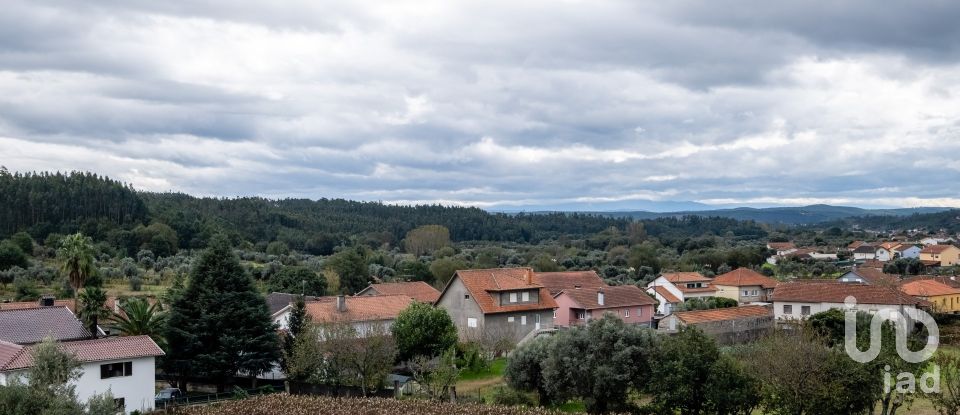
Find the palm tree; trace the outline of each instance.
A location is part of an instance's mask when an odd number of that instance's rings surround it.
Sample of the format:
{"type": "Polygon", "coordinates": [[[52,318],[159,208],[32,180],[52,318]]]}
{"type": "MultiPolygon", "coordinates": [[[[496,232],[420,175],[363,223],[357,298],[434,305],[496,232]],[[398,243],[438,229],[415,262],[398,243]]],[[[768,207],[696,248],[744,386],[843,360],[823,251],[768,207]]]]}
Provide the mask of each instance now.
{"type": "Polygon", "coordinates": [[[79,292],[80,288],[82,288],[87,278],[91,276],[95,271],[94,260],[95,252],[91,238],[83,236],[81,232],[64,237],[57,255],[62,264],[62,271],[68,275],[70,283],[75,292],[79,292]]]}
{"type": "Polygon", "coordinates": [[[78,296],[79,303],[77,307],[78,316],[90,330],[92,336],[96,337],[98,333],[98,322],[103,319],[110,318],[110,312],[106,305],[107,297],[106,292],[98,287],[90,286],[83,289],[78,296]]]}
{"type": "Polygon", "coordinates": [[[162,308],[159,302],[151,304],[144,300],[139,298],[133,298],[122,304],[122,313],[116,313],[112,318],[116,328],[123,336],[144,335],[150,336],[159,346],[164,347],[165,342],[161,335],[163,329],[167,318],[167,314],[162,308]]]}

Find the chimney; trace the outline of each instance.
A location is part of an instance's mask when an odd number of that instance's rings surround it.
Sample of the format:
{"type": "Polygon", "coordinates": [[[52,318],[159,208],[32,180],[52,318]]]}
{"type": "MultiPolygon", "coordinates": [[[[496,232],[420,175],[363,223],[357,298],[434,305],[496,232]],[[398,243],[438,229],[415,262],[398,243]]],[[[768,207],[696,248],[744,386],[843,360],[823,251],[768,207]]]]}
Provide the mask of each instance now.
{"type": "Polygon", "coordinates": [[[604,301],[605,301],[603,289],[601,288],[599,289],[598,290],[597,299],[598,305],[605,305],[604,301]]]}
{"type": "Polygon", "coordinates": [[[338,313],[339,312],[345,312],[346,310],[345,295],[341,294],[337,296],[336,304],[338,313]]]}
{"type": "Polygon", "coordinates": [[[52,296],[42,296],[39,303],[40,307],[53,307],[55,304],[55,298],[52,296]]]}
{"type": "Polygon", "coordinates": [[[532,280],[533,272],[532,268],[527,268],[525,271],[524,280],[525,278],[525,283],[529,285],[532,284],[532,280]]]}

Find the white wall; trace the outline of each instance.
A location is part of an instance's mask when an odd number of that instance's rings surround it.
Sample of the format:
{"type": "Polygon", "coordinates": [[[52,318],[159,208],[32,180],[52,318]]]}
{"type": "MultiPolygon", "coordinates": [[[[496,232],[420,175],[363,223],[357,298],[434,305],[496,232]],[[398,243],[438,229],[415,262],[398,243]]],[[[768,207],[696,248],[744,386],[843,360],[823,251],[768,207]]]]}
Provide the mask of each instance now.
{"type": "MultiPolygon", "coordinates": [[[[156,391],[155,382],[155,357],[150,357],[143,358],[83,363],[81,377],[74,384],[79,402],[84,403],[95,394],[101,394],[110,391],[115,399],[124,398],[127,413],[137,410],[144,412],[153,409],[156,391]],[[132,371],[130,376],[101,379],[100,365],[121,362],[132,361],[132,371]]],[[[4,385],[10,382],[14,377],[25,377],[26,371],[9,372],[0,377],[0,385],[4,385]]]]}
{"type": "MultiPolygon", "coordinates": [[[[846,310],[846,306],[842,303],[795,302],[774,301],[774,306],[775,320],[789,320],[804,319],[814,314],[836,308],[846,310]],[[801,314],[801,306],[810,306],[810,315],[804,315],[801,314]],[[784,314],[783,309],[783,305],[792,305],[792,314],[784,314]]],[[[857,304],[854,308],[858,311],[868,312],[872,314],[880,312],[882,316],[887,317],[891,311],[901,311],[901,307],[904,309],[914,309],[914,306],[887,305],[875,304],[857,304]]]]}

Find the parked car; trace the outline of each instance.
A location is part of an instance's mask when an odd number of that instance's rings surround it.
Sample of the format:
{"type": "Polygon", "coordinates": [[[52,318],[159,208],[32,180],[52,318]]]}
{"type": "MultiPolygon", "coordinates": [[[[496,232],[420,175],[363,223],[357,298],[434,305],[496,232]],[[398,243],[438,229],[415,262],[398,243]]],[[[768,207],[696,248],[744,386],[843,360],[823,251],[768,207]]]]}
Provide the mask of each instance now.
{"type": "Polygon", "coordinates": [[[181,390],[177,388],[165,388],[156,394],[155,399],[155,408],[162,409],[166,407],[170,402],[174,402],[183,396],[181,390]]]}

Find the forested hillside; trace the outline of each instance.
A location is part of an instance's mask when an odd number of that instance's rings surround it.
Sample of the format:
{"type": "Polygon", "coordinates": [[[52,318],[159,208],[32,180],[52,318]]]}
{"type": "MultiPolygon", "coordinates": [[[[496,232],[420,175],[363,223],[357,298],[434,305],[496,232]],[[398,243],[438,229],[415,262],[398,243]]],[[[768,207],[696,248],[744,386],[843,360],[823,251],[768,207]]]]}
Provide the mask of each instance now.
{"type": "Polygon", "coordinates": [[[35,235],[45,235],[49,233],[82,230],[91,234],[97,233],[97,228],[125,227],[141,223],[147,219],[147,208],[137,193],[130,187],[118,181],[88,173],[12,173],[0,168],[0,235],[8,235],[23,229],[35,235]]]}
{"type": "Polygon", "coordinates": [[[303,199],[274,200],[259,198],[238,198],[234,199],[198,198],[183,194],[165,193],[144,193],[140,195],[149,207],[152,219],[168,224],[179,233],[183,247],[198,247],[214,229],[220,229],[251,242],[281,240],[294,249],[311,251],[329,245],[330,239],[343,240],[353,236],[395,244],[409,231],[419,226],[431,224],[443,225],[449,229],[453,241],[481,240],[490,241],[533,242],[565,235],[581,236],[596,233],[613,226],[623,229],[630,220],[602,217],[597,215],[562,213],[521,215],[493,214],[477,208],[453,207],[435,205],[403,206],[388,205],[375,202],[361,202],[338,199],[322,199],[315,201],[303,199]]]}

